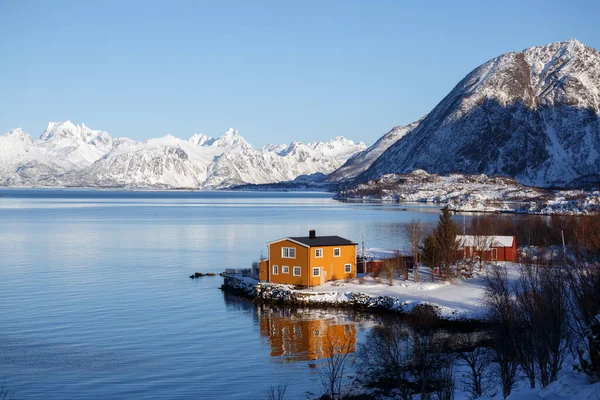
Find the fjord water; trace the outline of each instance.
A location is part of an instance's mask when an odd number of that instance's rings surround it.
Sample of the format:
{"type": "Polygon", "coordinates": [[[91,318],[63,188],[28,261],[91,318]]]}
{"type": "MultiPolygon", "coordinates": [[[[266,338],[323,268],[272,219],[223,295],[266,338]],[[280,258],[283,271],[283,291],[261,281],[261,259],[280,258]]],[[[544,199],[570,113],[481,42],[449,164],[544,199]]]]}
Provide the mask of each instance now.
{"type": "Polygon", "coordinates": [[[219,272],[227,268],[247,267],[266,250],[265,242],[285,236],[304,236],[313,228],[318,234],[343,236],[359,242],[364,234],[367,247],[401,247],[402,224],[415,217],[433,223],[438,217],[438,208],[400,206],[395,204],[357,204],[336,202],[326,193],[184,192],[145,192],[70,190],[0,189],[0,379],[20,399],[111,399],[266,398],[269,386],[287,383],[289,398],[305,398],[306,392],[321,393],[319,378],[310,367],[316,357],[310,346],[284,342],[276,337],[281,321],[291,322],[291,329],[301,331],[312,323],[349,325],[358,342],[370,323],[368,317],[361,318],[344,311],[297,311],[269,308],[257,309],[252,302],[220,292],[222,277],[208,277],[192,280],[187,277],[194,272],[219,272]]]}

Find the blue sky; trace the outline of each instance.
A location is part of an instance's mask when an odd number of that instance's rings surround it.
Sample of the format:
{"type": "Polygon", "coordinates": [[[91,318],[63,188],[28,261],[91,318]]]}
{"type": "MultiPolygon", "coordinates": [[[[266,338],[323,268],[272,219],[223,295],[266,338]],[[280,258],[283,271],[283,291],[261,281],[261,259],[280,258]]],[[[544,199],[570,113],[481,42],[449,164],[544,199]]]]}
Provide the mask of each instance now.
{"type": "Polygon", "coordinates": [[[139,141],[169,133],[184,139],[199,131],[216,137],[233,126],[256,148],[268,143],[325,140],[340,135],[370,144],[394,126],[408,124],[431,110],[467,73],[482,63],[505,52],[574,38],[600,50],[599,1],[428,1],[253,1],[14,1],[0,1],[0,134],[19,126],[38,138],[48,122],[68,120],[139,141]]]}

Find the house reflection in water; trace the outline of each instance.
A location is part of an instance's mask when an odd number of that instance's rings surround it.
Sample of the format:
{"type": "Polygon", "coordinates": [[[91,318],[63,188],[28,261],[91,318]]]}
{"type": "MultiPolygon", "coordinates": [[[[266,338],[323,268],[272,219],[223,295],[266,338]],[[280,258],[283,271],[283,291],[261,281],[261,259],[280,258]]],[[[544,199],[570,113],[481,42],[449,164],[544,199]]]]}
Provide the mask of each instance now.
{"type": "Polygon", "coordinates": [[[260,308],[256,309],[259,316],[260,335],[269,341],[271,351],[270,355],[274,357],[283,357],[288,361],[303,361],[314,360],[327,357],[331,347],[328,343],[343,343],[350,352],[354,352],[356,344],[356,327],[355,322],[333,317],[318,317],[287,312],[283,310],[277,310],[270,308],[260,308]]]}

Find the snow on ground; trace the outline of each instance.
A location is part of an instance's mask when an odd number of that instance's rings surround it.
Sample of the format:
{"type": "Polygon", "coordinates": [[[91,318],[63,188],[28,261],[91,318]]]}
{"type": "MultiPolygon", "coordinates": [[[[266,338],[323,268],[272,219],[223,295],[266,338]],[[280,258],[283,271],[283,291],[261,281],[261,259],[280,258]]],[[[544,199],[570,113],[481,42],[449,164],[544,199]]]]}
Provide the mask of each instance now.
{"type": "MultiPolygon", "coordinates": [[[[485,317],[485,311],[482,303],[485,284],[485,272],[475,272],[472,278],[461,278],[451,282],[445,282],[438,280],[431,281],[430,269],[422,268],[419,274],[420,282],[415,282],[411,274],[409,280],[395,279],[393,286],[389,286],[387,280],[364,276],[362,285],[359,278],[348,281],[332,281],[315,288],[298,290],[288,285],[260,284],[256,286],[257,280],[237,274],[233,280],[238,289],[251,290],[256,294],[255,287],[275,289],[272,293],[280,294],[285,292],[284,298],[296,300],[301,299],[307,303],[339,305],[345,302],[355,301],[358,294],[380,298],[386,295],[396,299],[395,304],[401,305],[402,311],[409,312],[416,304],[428,303],[439,307],[441,316],[448,319],[476,319],[485,317]]],[[[596,400],[600,399],[600,382],[592,382],[589,376],[577,371],[576,366],[578,362],[572,357],[568,357],[559,374],[558,379],[542,390],[539,386],[531,390],[527,380],[522,377],[507,400],[565,400],[569,399],[596,400]]],[[[468,396],[461,382],[464,374],[468,372],[468,367],[458,362],[455,366],[456,389],[455,400],[467,400],[468,396]]],[[[501,389],[498,383],[493,383],[487,394],[480,399],[495,399],[501,397],[501,389]]],[[[518,280],[519,273],[517,264],[504,262],[510,280],[518,280]]],[[[378,249],[369,249],[369,255],[391,254],[392,250],[378,249]]],[[[377,399],[384,400],[397,399],[401,397],[379,395],[377,399]]]]}
{"type": "MultiPolygon", "coordinates": [[[[582,372],[575,371],[579,362],[568,356],[558,374],[558,379],[542,389],[537,381],[537,388],[531,389],[528,381],[522,376],[517,381],[516,385],[512,390],[506,400],[566,400],[570,399],[585,400],[598,400],[600,397],[600,382],[593,382],[591,377],[582,372]]],[[[455,377],[457,381],[457,387],[455,393],[455,400],[465,400],[469,399],[460,382],[463,373],[468,373],[468,367],[465,365],[457,365],[455,377]]],[[[501,398],[501,387],[497,382],[489,389],[487,395],[482,396],[478,399],[496,399],[501,398]]]]}
{"type": "Polygon", "coordinates": [[[407,175],[388,174],[363,184],[359,184],[339,193],[335,199],[354,201],[385,201],[430,203],[448,205],[451,210],[466,212],[510,212],[536,214],[580,215],[600,212],[600,191],[568,190],[554,191],[521,185],[516,180],[504,177],[489,177],[485,175],[472,175],[452,174],[448,176],[442,176],[421,170],[416,170],[407,175]]]}
{"type": "MultiPolygon", "coordinates": [[[[359,293],[371,297],[391,297],[398,311],[409,312],[416,306],[424,303],[438,306],[442,319],[485,319],[485,309],[482,303],[485,286],[485,268],[483,273],[475,272],[472,278],[459,278],[453,281],[442,281],[436,276],[433,282],[431,278],[431,270],[421,267],[419,274],[419,282],[415,282],[413,274],[409,273],[409,280],[405,281],[401,278],[395,278],[391,287],[386,278],[374,278],[368,275],[348,281],[341,280],[328,282],[317,287],[292,291],[298,293],[306,293],[306,302],[329,303],[336,304],[349,302],[353,295],[359,293]]],[[[505,262],[510,279],[515,281],[518,277],[518,270],[516,264],[505,262]]]]}

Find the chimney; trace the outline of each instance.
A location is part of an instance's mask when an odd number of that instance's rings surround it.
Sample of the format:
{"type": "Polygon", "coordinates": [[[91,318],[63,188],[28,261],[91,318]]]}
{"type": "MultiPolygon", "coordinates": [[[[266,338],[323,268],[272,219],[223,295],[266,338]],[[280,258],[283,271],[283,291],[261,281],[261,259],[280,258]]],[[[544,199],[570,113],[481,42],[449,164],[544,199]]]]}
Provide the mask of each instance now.
{"type": "Polygon", "coordinates": [[[311,239],[315,239],[316,237],[316,231],[314,230],[309,230],[309,238],[311,239]]]}

